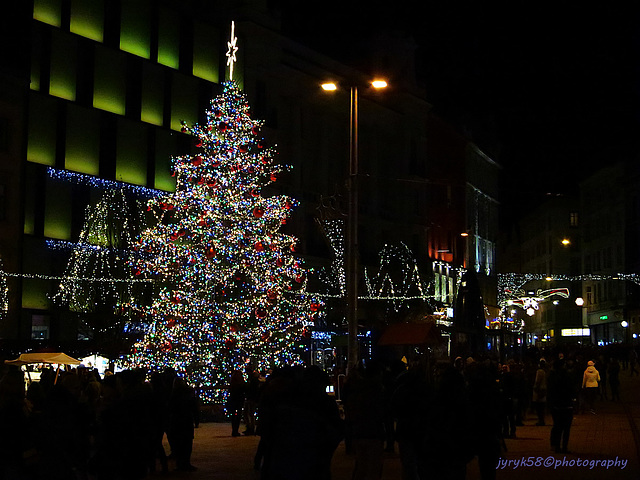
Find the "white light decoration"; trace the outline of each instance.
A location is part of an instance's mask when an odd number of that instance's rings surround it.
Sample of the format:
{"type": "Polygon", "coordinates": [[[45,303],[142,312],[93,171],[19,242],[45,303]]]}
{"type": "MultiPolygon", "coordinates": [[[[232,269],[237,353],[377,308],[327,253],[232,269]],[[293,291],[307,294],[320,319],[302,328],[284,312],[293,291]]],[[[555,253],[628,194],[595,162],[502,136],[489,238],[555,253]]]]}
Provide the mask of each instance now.
{"type": "Polygon", "coordinates": [[[233,71],[235,62],[237,61],[236,54],[238,50],[237,43],[238,38],[235,35],[235,23],[236,22],[232,21],[231,26],[231,34],[230,41],[226,43],[228,46],[228,50],[226,54],[227,58],[227,65],[229,68],[229,81],[233,80],[233,71]]]}
{"type": "Polygon", "coordinates": [[[0,320],[4,320],[8,312],[8,293],[7,276],[3,269],[2,261],[0,258],[0,320]]]}

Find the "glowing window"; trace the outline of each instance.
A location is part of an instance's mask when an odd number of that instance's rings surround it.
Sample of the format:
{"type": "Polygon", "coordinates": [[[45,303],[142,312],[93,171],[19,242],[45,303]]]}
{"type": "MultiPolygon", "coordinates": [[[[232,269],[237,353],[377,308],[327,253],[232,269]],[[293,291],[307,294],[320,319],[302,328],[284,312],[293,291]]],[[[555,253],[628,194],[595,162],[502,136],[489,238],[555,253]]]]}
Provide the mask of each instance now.
{"type": "Polygon", "coordinates": [[[125,71],[125,58],[120,52],[111,50],[101,46],[96,47],[95,68],[95,76],[93,106],[97,108],[121,115],[125,115],[125,94],[126,90],[125,71]]]}
{"type": "Polygon", "coordinates": [[[65,168],[77,172],[92,175],[99,175],[100,128],[99,113],[91,110],[73,105],[68,105],[67,116],[65,155],[65,168]]]}
{"type": "Polygon", "coordinates": [[[54,166],[55,162],[56,142],[56,100],[47,96],[36,94],[30,95],[29,114],[28,136],[27,145],[27,160],[31,162],[37,163],[49,166],[54,166]]]}
{"type": "Polygon", "coordinates": [[[150,57],[150,10],[148,0],[129,0],[125,2],[121,2],[121,20],[120,43],[120,49],[138,56],[149,59],[150,57]]]}
{"type": "Polygon", "coordinates": [[[118,121],[118,129],[116,167],[116,180],[138,185],[146,185],[147,175],[147,134],[145,126],[128,120],[121,117],[118,121]]]}
{"type": "Polygon", "coordinates": [[[44,237],[66,240],[70,240],[71,236],[71,196],[70,185],[48,178],[46,183],[44,237]]]}
{"type": "Polygon", "coordinates": [[[148,63],[143,66],[142,81],[142,91],[141,120],[148,123],[159,126],[163,125],[164,88],[163,76],[161,67],[148,63]]]}
{"type": "Polygon", "coordinates": [[[157,61],[161,64],[175,69],[179,69],[179,28],[173,13],[164,8],[161,8],[159,14],[158,39],[158,56],[157,61]]]}
{"type": "Polygon", "coordinates": [[[52,35],[51,54],[50,81],[49,94],[68,100],[74,101],[76,96],[76,65],[77,49],[75,41],[68,35],[58,31],[54,31],[52,35]]]}
{"type": "Polygon", "coordinates": [[[219,63],[218,50],[218,31],[207,25],[197,21],[194,26],[193,75],[215,83],[219,83],[218,67],[219,63]]]}
{"type": "Polygon", "coordinates": [[[71,0],[70,29],[71,32],[99,42],[103,42],[104,6],[104,0],[71,0]]]}
{"type": "Polygon", "coordinates": [[[176,183],[175,177],[171,176],[171,157],[176,154],[176,134],[169,132],[157,130],[155,161],[155,169],[154,188],[169,191],[175,191],[176,183]]]}
{"type": "Polygon", "coordinates": [[[22,280],[22,308],[42,310],[49,307],[47,299],[50,292],[50,282],[42,279],[30,279],[26,278],[22,280]]]}
{"type": "Polygon", "coordinates": [[[190,125],[196,124],[197,118],[197,81],[193,78],[189,78],[178,73],[174,73],[172,86],[171,113],[171,123],[170,128],[177,131],[181,131],[181,121],[185,121],[190,125]]]}
{"type": "Polygon", "coordinates": [[[33,18],[47,24],[60,27],[61,23],[61,0],[34,0],[33,5],[33,18]]]}

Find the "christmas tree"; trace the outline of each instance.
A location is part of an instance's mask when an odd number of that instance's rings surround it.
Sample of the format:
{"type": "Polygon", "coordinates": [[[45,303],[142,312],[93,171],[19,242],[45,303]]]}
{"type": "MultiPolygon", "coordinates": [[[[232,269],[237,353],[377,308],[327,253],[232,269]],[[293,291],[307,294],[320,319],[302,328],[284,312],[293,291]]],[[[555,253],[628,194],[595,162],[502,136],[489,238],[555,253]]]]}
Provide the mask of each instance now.
{"type": "Polygon", "coordinates": [[[234,81],[224,83],[222,94],[212,100],[205,125],[183,126],[183,131],[195,137],[196,154],[173,158],[172,166],[177,183],[175,192],[149,200],[147,209],[154,217],[153,226],[143,231],[136,248],[138,254],[133,266],[135,275],[155,279],[160,289],[151,305],[143,308],[150,321],[147,333],[128,359],[128,365],[156,369],[172,367],[200,389],[205,400],[220,400],[231,371],[249,362],[259,367],[271,367],[300,362],[298,348],[305,328],[312,320],[320,305],[305,293],[307,279],[302,260],[296,257],[296,237],[279,232],[297,202],[283,195],[265,196],[265,188],[288,169],[274,162],[275,149],[267,146],[259,134],[263,122],[251,118],[247,99],[234,81]]]}

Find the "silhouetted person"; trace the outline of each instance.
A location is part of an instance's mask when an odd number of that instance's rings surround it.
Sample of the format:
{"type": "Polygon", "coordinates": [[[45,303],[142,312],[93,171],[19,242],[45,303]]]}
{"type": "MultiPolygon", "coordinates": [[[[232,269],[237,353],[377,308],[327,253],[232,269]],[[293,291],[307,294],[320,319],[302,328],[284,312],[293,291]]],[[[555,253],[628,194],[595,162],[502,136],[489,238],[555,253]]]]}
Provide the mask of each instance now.
{"type": "Polygon", "coordinates": [[[640,374],[636,368],[636,367],[638,363],[638,354],[634,347],[630,347],[629,354],[628,358],[629,358],[630,377],[634,375],[632,374],[640,375],[640,374]]]}
{"type": "Polygon", "coordinates": [[[469,365],[466,370],[467,387],[469,402],[469,427],[473,452],[478,458],[479,469],[482,480],[494,480],[496,475],[496,467],[500,458],[501,447],[504,443],[502,433],[503,429],[501,403],[501,395],[498,383],[498,373],[496,367],[486,360],[485,362],[475,362],[469,365]]]}
{"type": "Polygon", "coordinates": [[[502,418],[502,429],[503,437],[510,437],[512,438],[516,436],[516,418],[515,381],[508,365],[502,365],[502,370],[499,378],[499,382],[501,397],[501,402],[502,410],[501,414],[502,418]]]}
{"type": "Polygon", "coordinates": [[[286,367],[275,372],[267,382],[260,406],[260,426],[261,442],[264,454],[264,460],[261,470],[261,480],[329,480],[331,459],[335,449],[343,437],[342,425],[336,401],[325,393],[329,378],[318,367],[311,367],[305,370],[300,367],[286,367]]]}
{"type": "Polygon", "coordinates": [[[239,431],[242,416],[242,412],[246,396],[246,384],[244,380],[243,373],[239,370],[235,370],[232,374],[229,387],[228,412],[231,418],[232,436],[236,437],[241,435],[239,431]]]}
{"type": "Polygon", "coordinates": [[[539,366],[536,372],[533,388],[533,392],[532,401],[534,405],[538,419],[536,425],[541,426],[545,426],[545,417],[547,388],[546,377],[546,361],[542,358],[539,362],[539,366]]]}
{"type": "Polygon", "coordinates": [[[153,402],[149,407],[152,413],[152,436],[154,455],[150,462],[150,469],[153,473],[156,468],[156,458],[160,461],[162,472],[168,472],[168,465],[167,456],[163,444],[163,438],[168,429],[168,421],[169,401],[171,389],[167,382],[169,379],[173,383],[173,378],[166,374],[156,372],[151,375],[150,379],[153,395],[152,394],[153,402]]]}
{"type": "Polygon", "coordinates": [[[22,447],[26,444],[28,434],[27,421],[24,411],[24,376],[19,367],[8,366],[2,374],[0,381],[0,479],[20,479],[25,474],[22,461],[23,455],[22,447]]]}
{"type": "Polygon", "coordinates": [[[421,472],[421,478],[436,478],[442,480],[464,480],[466,476],[466,466],[473,456],[472,432],[469,400],[467,394],[464,377],[452,366],[448,365],[439,374],[436,380],[433,401],[433,407],[428,409],[427,432],[424,438],[421,454],[424,458],[424,463],[420,466],[425,469],[421,472]]]}
{"type": "Polygon", "coordinates": [[[171,440],[172,453],[176,461],[176,469],[179,471],[193,471],[198,469],[191,464],[191,457],[193,445],[194,433],[194,428],[199,424],[198,403],[193,388],[187,385],[183,378],[176,377],[173,383],[173,388],[169,399],[168,414],[169,421],[167,435],[171,440]]]}
{"type": "Polygon", "coordinates": [[[256,428],[256,413],[259,401],[261,384],[258,371],[249,366],[248,365],[246,372],[248,377],[246,389],[246,397],[244,407],[245,430],[242,434],[249,435],[254,435],[256,428]]]}
{"type": "Polygon", "coordinates": [[[567,370],[564,359],[559,359],[554,362],[553,368],[550,370],[547,381],[548,391],[547,398],[549,407],[553,421],[553,425],[550,435],[550,440],[551,448],[557,453],[568,453],[568,446],[569,438],[573,417],[573,409],[576,393],[570,372],[567,370]]]}
{"type": "Polygon", "coordinates": [[[611,358],[609,365],[608,378],[611,391],[611,399],[614,401],[620,401],[619,391],[620,387],[620,381],[619,377],[620,371],[620,364],[616,358],[611,358]]]}
{"type": "Polygon", "coordinates": [[[423,461],[422,449],[427,427],[427,411],[432,407],[431,403],[432,390],[427,379],[427,373],[424,365],[412,363],[408,369],[397,377],[392,398],[392,407],[396,423],[396,439],[400,456],[402,471],[402,480],[422,480],[421,473],[425,470],[418,465],[423,461]]]}
{"type": "Polygon", "coordinates": [[[370,361],[366,368],[361,365],[350,374],[344,391],[345,411],[345,418],[348,423],[355,454],[355,465],[352,480],[373,480],[381,478],[383,465],[383,446],[385,435],[385,395],[382,380],[382,370],[376,362],[370,361]]]}

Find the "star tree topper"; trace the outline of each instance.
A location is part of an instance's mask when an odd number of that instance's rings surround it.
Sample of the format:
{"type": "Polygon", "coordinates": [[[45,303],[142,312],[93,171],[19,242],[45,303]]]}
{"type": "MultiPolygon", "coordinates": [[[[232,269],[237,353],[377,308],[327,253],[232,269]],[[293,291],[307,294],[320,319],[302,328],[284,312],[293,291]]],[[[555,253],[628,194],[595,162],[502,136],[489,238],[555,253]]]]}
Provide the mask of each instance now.
{"type": "Polygon", "coordinates": [[[233,71],[234,65],[237,60],[236,53],[238,49],[237,44],[237,38],[235,35],[235,23],[236,22],[232,21],[231,28],[231,41],[227,42],[228,46],[228,50],[226,54],[228,58],[227,63],[228,68],[229,66],[229,80],[233,80],[233,71]]]}

